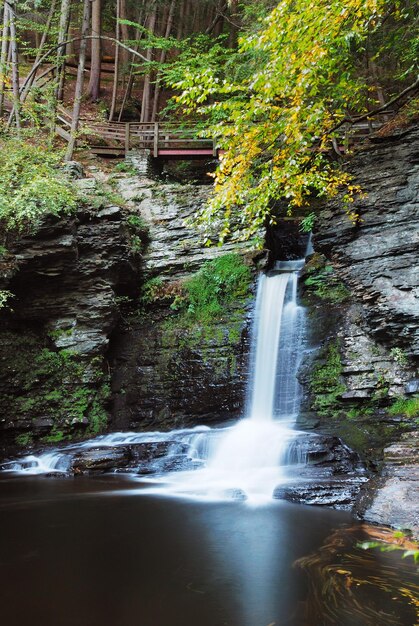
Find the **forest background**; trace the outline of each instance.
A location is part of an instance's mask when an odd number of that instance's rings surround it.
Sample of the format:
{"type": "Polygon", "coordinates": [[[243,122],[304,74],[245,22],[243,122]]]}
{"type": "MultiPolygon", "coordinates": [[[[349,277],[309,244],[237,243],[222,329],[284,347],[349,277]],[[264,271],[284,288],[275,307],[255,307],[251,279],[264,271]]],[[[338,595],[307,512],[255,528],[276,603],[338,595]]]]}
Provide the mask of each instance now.
{"type": "MultiPolygon", "coordinates": [[[[197,133],[214,139],[222,155],[214,175],[214,194],[196,218],[203,227],[209,244],[215,223],[219,240],[253,238],[267,222],[275,222],[279,212],[291,214],[317,199],[341,194],[350,219],[356,222],[358,217],[352,201],[360,191],[344,168],[342,154],[351,155],[351,130],[362,122],[372,127],[379,116],[407,123],[418,115],[418,14],[415,0],[284,0],[279,3],[268,0],[115,0],[4,0],[0,4],[3,15],[0,56],[0,130],[3,155],[0,167],[0,220],[5,244],[8,232],[34,227],[45,212],[71,211],[78,200],[58,170],[59,162],[72,159],[76,145],[83,145],[79,119],[150,122],[167,120],[193,125],[197,133]],[[56,135],[58,107],[65,106],[71,113],[71,138],[65,147],[56,135]]],[[[314,215],[311,211],[305,221],[309,229],[314,215]]]]}

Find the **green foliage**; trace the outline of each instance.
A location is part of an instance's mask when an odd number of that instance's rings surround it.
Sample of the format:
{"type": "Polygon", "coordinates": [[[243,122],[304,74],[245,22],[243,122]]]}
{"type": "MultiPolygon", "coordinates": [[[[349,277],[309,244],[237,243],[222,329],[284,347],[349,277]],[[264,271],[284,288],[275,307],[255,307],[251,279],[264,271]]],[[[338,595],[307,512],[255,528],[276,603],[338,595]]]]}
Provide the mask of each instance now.
{"type": "Polygon", "coordinates": [[[398,347],[395,347],[390,350],[390,354],[396,363],[397,363],[402,366],[407,365],[408,361],[406,354],[402,349],[398,347]]]}
{"type": "Polygon", "coordinates": [[[310,233],[313,229],[313,228],[315,221],[316,216],[314,212],[310,212],[307,216],[303,218],[301,222],[300,227],[301,232],[306,233],[310,233]]]}
{"type": "Polygon", "coordinates": [[[342,369],[343,369],[339,350],[339,346],[337,342],[330,342],[323,351],[321,362],[314,366],[312,373],[310,384],[311,391],[314,397],[312,406],[320,415],[327,416],[336,414],[339,404],[339,397],[346,389],[341,379],[342,369]]]}
{"type": "Polygon", "coordinates": [[[354,114],[362,114],[379,105],[377,92],[384,87],[377,77],[391,75],[383,80],[389,97],[403,90],[405,80],[416,81],[416,64],[412,50],[417,48],[414,3],[408,1],[372,0],[335,0],[331,3],[320,0],[284,0],[278,4],[260,24],[240,37],[238,51],[232,50],[216,41],[211,47],[197,39],[197,51],[180,53],[174,66],[165,71],[166,82],[177,91],[174,101],[184,115],[198,116],[205,126],[204,134],[214,138],[223,154],[215,176],[215,193],[209,204],[198,216],[198,222],[207,227],[207,238],[211,240],[211,226],[219,226],[219,240],[253,237],[267,222],[274,223],[277,200],[286,199],[289,213],[309,204],[311,197],[334,197],[343,190],[343,205],[352,221],[359,219],[353,203],[359,189],[351,183],[351,178],[332,157],[334,143],[341,141],[343,121],[354,114]],[[368,69],[373,65],[381,69],[373,74],[368,69]]]}
{"type": "Polygon", "coordinates": [[[76,192],[71,183],[59,169],[61,158],[60,152],[50,150],[43,146],[34,146],[29,143],[12,138],[0,139],[0,149],[2,153],[2,158],[0,162],[0,224],[7,230],[23,230],[37,227],[44,216],[49,214],[57,215],[75,210],[77,203],[77,197],[76,192]]]}
{"type": "Polygon", "coordinates": [[[377,541],[367,541],[359,543],[358,547],[364,550],[367,550],[377,548],[382,552],[403,551],[402,558],[412,557],[415,563],[419,563],[419,547],[417,543],[413,542],[405,532],[401,531],[394,531],[389,542],[377,541]],[[410,549],[406,549],[405,543],[407,543],[410,549]]]}
{"type": "Polygon", "coordinates": [[[125,161],[121,161],[121,162],[117,164],[114,168],[114,172],[116,172],[127,173],[131,175],[135,175],[137,174],[137,170],[134,166],[129,163],[125,161]]]}
{"type": "Polygon", "coordinates": [[[153,303],[156,299],[158,294],[162,288],[163,282],[160,277],[154,277],[143,284],[141,292],[141,301],[143,305],[147,305],[153,303]]]}
{"type": "Polygon", "coordinates": [[[140,254],[144,252],[150,240],[149,226],[145,220],[140,215],[132,214],[127,217],[126,222],[130,232],[130,238],[129,243],[131,251],[135,254],[140,254]]]}
{"type": "Polygon", "coordinates": [[[15,439],[15,443],[20,446],[25,447],[29,445],[33,442],[33,437],[31,433],[24,433],[20,435],[18,435],[15,439]]]}
{"type": "Polygon", "coordinates": [[[0,309],[5,307],[9,305],[7,304],[9,300],[9,299],[13,297],[13,295],[10,291],[6,290],[0,290],[0,309]]]}
{"type": "Polygon", "coordinates": [[[388,411],[390,415],[402,415],[408,418],[414,418],[419,417],[419,396],[415,396],[411,398],[401,397],[397,398],[391,406],[388,411]]]}
{"type": "Polygon", "coordinates": [[[187,295],[184,304],[188,316],[200,322],[208,323],[224,314],[226,305],[238,299],[243,299],[249,295],[252,278],[251,270],[243,261],[242,257],[236,254],[227,254],[205,264],[197,274],[185,282],[185,288],[187,295]]]}
{"type": "Polygon", "coordinates": [[[349,291],[336,275],[332,266],[327,265],[320,268],[315,267],[308,270],[308,275],[304,282],[305,286],[320,299],[335,304],[343,303],[350,295],[349,291]]]}
{"type": "Polygon", "coordinates": [[[53,428],[50,432],[50,434],[42,438],[42,441],[46,443],[58,443],[66,439],[66,437],[63,431],[53,428]]]}

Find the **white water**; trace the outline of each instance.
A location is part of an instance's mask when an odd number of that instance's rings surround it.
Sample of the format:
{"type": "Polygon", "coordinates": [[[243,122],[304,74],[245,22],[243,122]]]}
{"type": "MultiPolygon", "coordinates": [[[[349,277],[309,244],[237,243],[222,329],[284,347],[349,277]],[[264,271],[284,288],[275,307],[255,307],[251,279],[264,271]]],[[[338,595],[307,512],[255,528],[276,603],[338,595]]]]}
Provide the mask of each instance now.
{"type": "Polygon", "coordinates": [[[284,479],[286,473],[287,451],[296,433],[291,427],[295,420],[298,408],[299,392],[296,374],[298,363],[302,310],[297,304],[297,271],[260,275],[256,303],[253,338],[254,346],[251,370],[249,409],[247,418],[241,420],[233,427],[224,432],[208,456],[206,466],[198,471],[175,473],[162,478],[166,483],[165,493],[217,499],[228,497],[246,498],[248,502],[257,504],[270,501],[274,490],[284,479]],[[285,340],[283,355],[280,350],[282,332],[285,340]]]}
{"type": "Polygon", "coordinates": [[[277,264],[277,272],[260,276],[254,316],[247,416],[229,429],[211,429],[204,427],[160,433],[115,433],[37,456],[29,456],[9,465],[9,470],[33,474],[68,471],[74,451],[91,447],[163,442],[170,443],[166,454],[152,462],[153,476],[139,479],[150,485],[140,493],[148,493],[214,500],[236,497],[257,504],[271,501],[273,492],[287,477],[291,463],[302,460],[294,458],[292,443],[297,433],[293,428],[298,411],[300,393],[296,375],[301,347],[303,321],[303,309],[297,305],[297,289],[298,271],[305,261],[294,261],[277,264]],[[186,447],[193,468],[187,471],[169,471],[166,465],[186,447]]]}

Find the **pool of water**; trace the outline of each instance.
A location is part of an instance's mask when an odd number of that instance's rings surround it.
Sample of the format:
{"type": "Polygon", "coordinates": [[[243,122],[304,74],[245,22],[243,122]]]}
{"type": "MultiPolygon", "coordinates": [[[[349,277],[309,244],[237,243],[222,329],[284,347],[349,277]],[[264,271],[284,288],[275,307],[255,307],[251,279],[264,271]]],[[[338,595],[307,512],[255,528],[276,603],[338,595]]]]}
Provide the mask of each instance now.
{"type": "Polygon", "coordinates": [[[1,623],[8,626],[253,626],[322,626],[328,624],[347,626],[398,624],[409,626],[415,624],[413,599],[415,567],[397,554],[370,550],[365,560],[355,545],[363,531],[348,513],[275,501],[266,506],[252,507],[242,502],[195,502],[138,494],[139,485],[115,476],[69,478],[19,477],[4,474],[0,479],[1,623]]]}

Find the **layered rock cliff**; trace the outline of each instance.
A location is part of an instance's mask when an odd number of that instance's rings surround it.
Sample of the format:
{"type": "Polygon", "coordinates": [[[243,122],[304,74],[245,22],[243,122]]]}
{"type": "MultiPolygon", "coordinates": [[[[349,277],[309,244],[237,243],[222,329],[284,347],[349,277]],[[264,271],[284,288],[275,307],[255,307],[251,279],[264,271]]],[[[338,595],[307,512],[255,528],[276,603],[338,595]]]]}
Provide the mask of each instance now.
{"type": "Polygon", "coordinates": [[[328,203],[317,219],[313,238],[316,252],[305,271],[305,295],[311,306],[313,342],[321,347],[315,359],[307,360],[301,374],[307,390],[305,426],[314,425],[326,432],[336,433],[361,454],[372,469],[379,470],[381,478],[367,485],[359,510],[369,520],[419,529],[417,504],[419,500],[416,427],[419,410],[418,350],[419,343],[419,130],[413,127],[396,135],[378,137],[361,148],[347,166],[364,193],[352,207],[359,217],[353,222],[348,219],[343,202],[338,198],[328,203]],[[393,443],[401,438],[402,442],[398,447],[393,443]],[[392,501],[397,490],[397,505],[392,501]],[[397,447],[397,460],[393,458],[397,447]]]}

